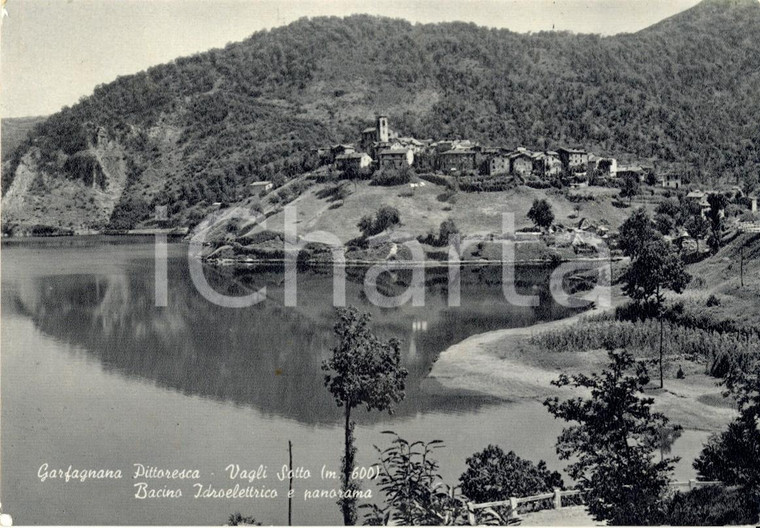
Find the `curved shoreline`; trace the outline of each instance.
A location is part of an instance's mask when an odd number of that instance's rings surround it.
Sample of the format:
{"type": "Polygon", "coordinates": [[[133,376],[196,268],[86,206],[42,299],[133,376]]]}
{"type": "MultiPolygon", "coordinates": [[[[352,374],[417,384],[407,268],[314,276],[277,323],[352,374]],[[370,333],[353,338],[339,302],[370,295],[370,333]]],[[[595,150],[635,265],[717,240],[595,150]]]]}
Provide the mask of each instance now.
{"type": "MultiPolygon", "coordinates": [[[[576,352],[552,352],[530,355],[526,347],[526,340],[539,333],[563,328],[578,323],[588,316],[605,312],[603,308],[596,309],[554,321],[539,323],[525,327],[496,330],[474,335],[448,348],[441,353],[423,383],[424,388],[432,392],[477,393],[512,402],[526,400],[542,401],[553,396],[563,397],[578,396],[580,392],[567,387],[559,388],[550,384],[561,373],[585,373],[598,372],[607,365],[608,359],[606,350],[595,350],[576,352]]],[[[713,432],[722,429],[738,413],[728,405],[714,404],[723,401],[716,380],[704,374],[693,374],[684,379],[666,378],[665,389],[647,390],[646,395],[655,399],[654,409],[663,413],[674,423],[679,424],[685,429],[713,432]]]]}

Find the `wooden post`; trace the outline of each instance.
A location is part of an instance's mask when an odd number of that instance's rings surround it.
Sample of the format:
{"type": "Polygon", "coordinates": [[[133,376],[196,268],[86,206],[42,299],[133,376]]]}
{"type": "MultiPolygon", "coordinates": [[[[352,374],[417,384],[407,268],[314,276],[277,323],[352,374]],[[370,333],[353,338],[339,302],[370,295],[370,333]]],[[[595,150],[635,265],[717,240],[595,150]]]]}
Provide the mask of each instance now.
{"type": "Polygon", "coordinates": [[[516,519],[518,515],[518,510],[517,512],[518,505],[517,498],[515,497],[511,497],[509,498],[510,506],[510,518],[515,519],[516,519]]]}
{"type": "Polygon", "coordinates": [[[468,522],[471,526],[475,526],[477,523],[476,516],[474,510],[472,501],[467,503],[468,513],[468,522]]]}
{"type": "Polygon", "coordinates": [[[558,488],[554,488],[554,495],[553,500],[554,508],[557,509],[561,509],[562,507],[562,501],[561,490],[558,488]]]}
{"type": "Polygon", "coordinates": [[[288,526],[292,526],[292,501],[293,479],[293,464],[292,447],[292,443],[289,439],[288,443],[289,453],[289,465],[290,475],[289,482],[288,505],[288,526]]]}
{"type": "Polygon", "coordinates": [[[744,287],[744,249],[743,245],[740,249],[740,281],[741,287],[744,287]]]}

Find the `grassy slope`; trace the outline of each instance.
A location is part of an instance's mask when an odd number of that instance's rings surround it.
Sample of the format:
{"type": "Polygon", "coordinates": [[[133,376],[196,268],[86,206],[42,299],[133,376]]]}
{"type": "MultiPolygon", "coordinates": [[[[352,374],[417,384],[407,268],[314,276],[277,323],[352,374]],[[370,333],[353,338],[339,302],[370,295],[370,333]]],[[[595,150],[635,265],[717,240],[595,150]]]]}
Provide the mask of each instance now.
{"type": "MultiPolygon", "coordinates": [[[[383,187],[371,186],[366,182],[359,182],[356,186],[350,185],[352,194],[345,199],[341,207],[331,209],[332,202],[316,196],[326,185],[317,183],[292,203],[298,208],[299,233],[321,230],[333,233],[344,242],[358,236],[360,232],[356,226],[362,216],[372,214],[385,204],[395,207],[400,211],[402,225],[397,229],[416,234],[424,234],[431,230],[437,233],[440,223],[448,218],[452,218],[464,236],[470,235],[501,232],[501,214],[512,212],[515,216],[516,229],[533,225],[526,217],[534,199],[549,198],[555,213],[555,222],[569,226],[577,223],[579,218],[570,218],[575,215],[574,206],[560,191],[519,187],[510,191],[483,193],[457,193],[455,203],[438,201],[437,197],[446,191],[445,187],[429,183],[413,191],[407,186],[383,187]]],[[[579,217],[585,217],[596,223],[605,223],[615,230],[630,213],[628,208],[617,208],[612,205],[611,189],[603,189],[604,195],[591,202],[583,202],[579,217]]],[[[280,231],[284,221],[282,212],[267,219],[267,228],[280,231]]]]}
{"type": "Polygon", "coordinates": [[[690,272],[697,278],[686,292],[689,299],[700,304],[700,310],[718,319],[734,319],[747,325],[760,326],[760,263],[760,234],[743,234],[732,241],[714,256],[690,267],[690,272]],[[740,286],[740,250],[744,248],[744,271],[745,287],[740,286]],[[719,306],[706,306],[705,301],[712,294],[720,300],[719,306]]]}

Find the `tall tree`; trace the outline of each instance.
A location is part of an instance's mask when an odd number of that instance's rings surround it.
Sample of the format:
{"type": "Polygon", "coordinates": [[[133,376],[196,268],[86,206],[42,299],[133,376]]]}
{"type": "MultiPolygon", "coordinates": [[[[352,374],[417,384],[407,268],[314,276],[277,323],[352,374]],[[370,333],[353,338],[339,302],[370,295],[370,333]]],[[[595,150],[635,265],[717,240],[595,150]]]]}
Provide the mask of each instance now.
{"type": "Polygon", "coordinates": [[[700,241],[708,234],[709,228],[709,222],[700,214],[695,214],[688,219],[685,224],[685,228],[691,237],[694,238],[697,244],[697,251],[699,254],[700,248],[700,241]]]}
{"type": "Polygon", "coordinates": [[[711,480],[721,480],[725,485],[739,486],[742,492],[749,502],[755,505],[755,524],[760,520],[760,457],[760,359],[755,358],[749,365],[739,365],[728,374],[724,381],[727,388],[725,396],[732,396],[739,408],[739,415],[724,432],[711,437],[694,463],[695,468],[701,477],[711,480]]]}
{"type": "Polygon", "coordinates": [[[624,178],[622,179],[620,195],[623,198],[627,198],[630,206],[632,198],[638,194],[640,189],[640,182],[638,176],[634,174],[626,174],[624,178]]]}
{"type": "Polygon", "coordinates": [[[568,473],[581,488],[589,510],[595,519],[615,525],[635,525],[660,523],[662,503],[676,458],[664,458],[656,463],[655,453],[659,446],[660,432],[669,422],[664,415],[652,412],[653,399],[640,396],[650,380],[644,363],[635,361],[630,353],[609,351],[610,365],[600,374],[567,376],[563,374],[552,383],[559,387],[570,386],[590,391],[590,397],[579,397],[560,402],[558,398],[549,398],[544,403],[553,416],[578,424],[564,429],[558,439],[556,448],[560,459],[575,459],[567,468],[568,473]]]}
{"type": "Polygon", "coordinates": [[[623,287],[623,292],[648,313],[653,313],[658,317],[660,326],[659,351],[660,388],[664,387],[663,362],[663,319],[662,315],[665,291],[669,290],[678,293],[682,293],[690,280],[690,275],[685,271],[683,262],[673,246],[661,237],[656,237],[642,245],[638,254],[626,270],[622,277],[623,287]]]}
{"type": "Polygon", "coordinates": [[[654,225],[646,210],[642,206],[632,212],[628,219],[624,221],[619,230],[619,245],[625,255],[633,258],[638,255],[642,246],[648,241],[659,236],[655,230],[654,225]]]}
{"type": "Polygon", "coordinates": [[[723,227],[723,221],[724,211],[728,203],[728,199],[723,193],[710,193],[707,198],[710,207],[708,211],[708,218],[710,222],[711,232],[709,243],[713,252],[717,252],[721,246],[723,227]]]}
{"type": "Polygon", "coordinates": [[[538,227],[545,229],[550,227],[555,217],[550,203],[545,199],[535,199],[527,215],[527,217],[538,227]]]}
{"type": "Polygon", "coordinates": [[[351,411],[358,406],[365,406],[368,411],[375,410],[393,412],[394,405],[403,399],[407,372],[401,365],[400,349],[398,339],[382,341],[372,333],[369,327],[370,316],[366,313],[360,313],[353,307],[337,309],[338,319],[333,329],[340,342],[333,348],[331,357],[323,362],[322,369],[326,372],[324,384],[332,394],[338,406],[344,408],[344,454],[342,460],[342,482],[343,496],[339,501],[345,525],[354,525],[356,521],[356,501],[352,494],[358,489],[358,485],[352,478],[356,450],[353,433],[355,425],[351,418],[351,411]]]}

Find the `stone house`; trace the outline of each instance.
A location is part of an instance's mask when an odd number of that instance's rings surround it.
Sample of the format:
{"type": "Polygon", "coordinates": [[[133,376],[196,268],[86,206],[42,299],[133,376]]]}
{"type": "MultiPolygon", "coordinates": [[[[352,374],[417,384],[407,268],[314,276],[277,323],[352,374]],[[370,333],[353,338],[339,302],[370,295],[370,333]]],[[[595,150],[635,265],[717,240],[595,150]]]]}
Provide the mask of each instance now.
{"type": "Polygon", "coordinates": [[[258,181],[250,184],[249,186],[251,190],[254,194],[258,194],[264,191],[270,191],[273,187],[273,183],[269,181],[258,181]]]}
{"type": "Polygon", "coordinates": [[[386,149],[381,151],[377,154],[380,169],[391,168],[399,169],[405,167],[411,166],[414,161],[414,153],[411,149],[405,148],[395,149],[386,149]]]}
{"type": "Polygon", "coordinates": [[[336,157],[336,167],[338,170],[345,171],[350,169],[359,170],[370,166],[373,160],[367,153],[361,152],[344,153],[336,157]]]}
{"type": "Polygon", "coordinates": [[[589,156],[588,152],[582,149],[564,148],[564,147],[557,150],[557,152],[564,168],[570,170],[579,167],[585,168],[587,165],[589,160],[589,156]]]}
{"type": "Polygon", "coordinates": [[[520,151],[509,156],[510,162],[510,170],[511,174],[519,175],[524,177],[530,175],[533,170],[534,156],[526,151],[520,151]]]}
{"type": "Polygon", "coordinates": [[[505,156],[495,156],[490,158],[489,163],[489,175],[506,174],[510,173],[510,161],[509,157],[505,156]]]}
{"type": "Polygon", "coordinates": [[[660,177],[660,186],[664,188],[679,189],[682,187],[682,181],[681,177],[673,174],[666,174],[660,177]]]}
{"type": "Polygon", "coordinates": [[[440,154],[439,161],[440,169],[446,173],[468,171],[475,170],[477,166],[476,157],[477,153],[475,151],[467,149],[452,149],[440,154]]]}

